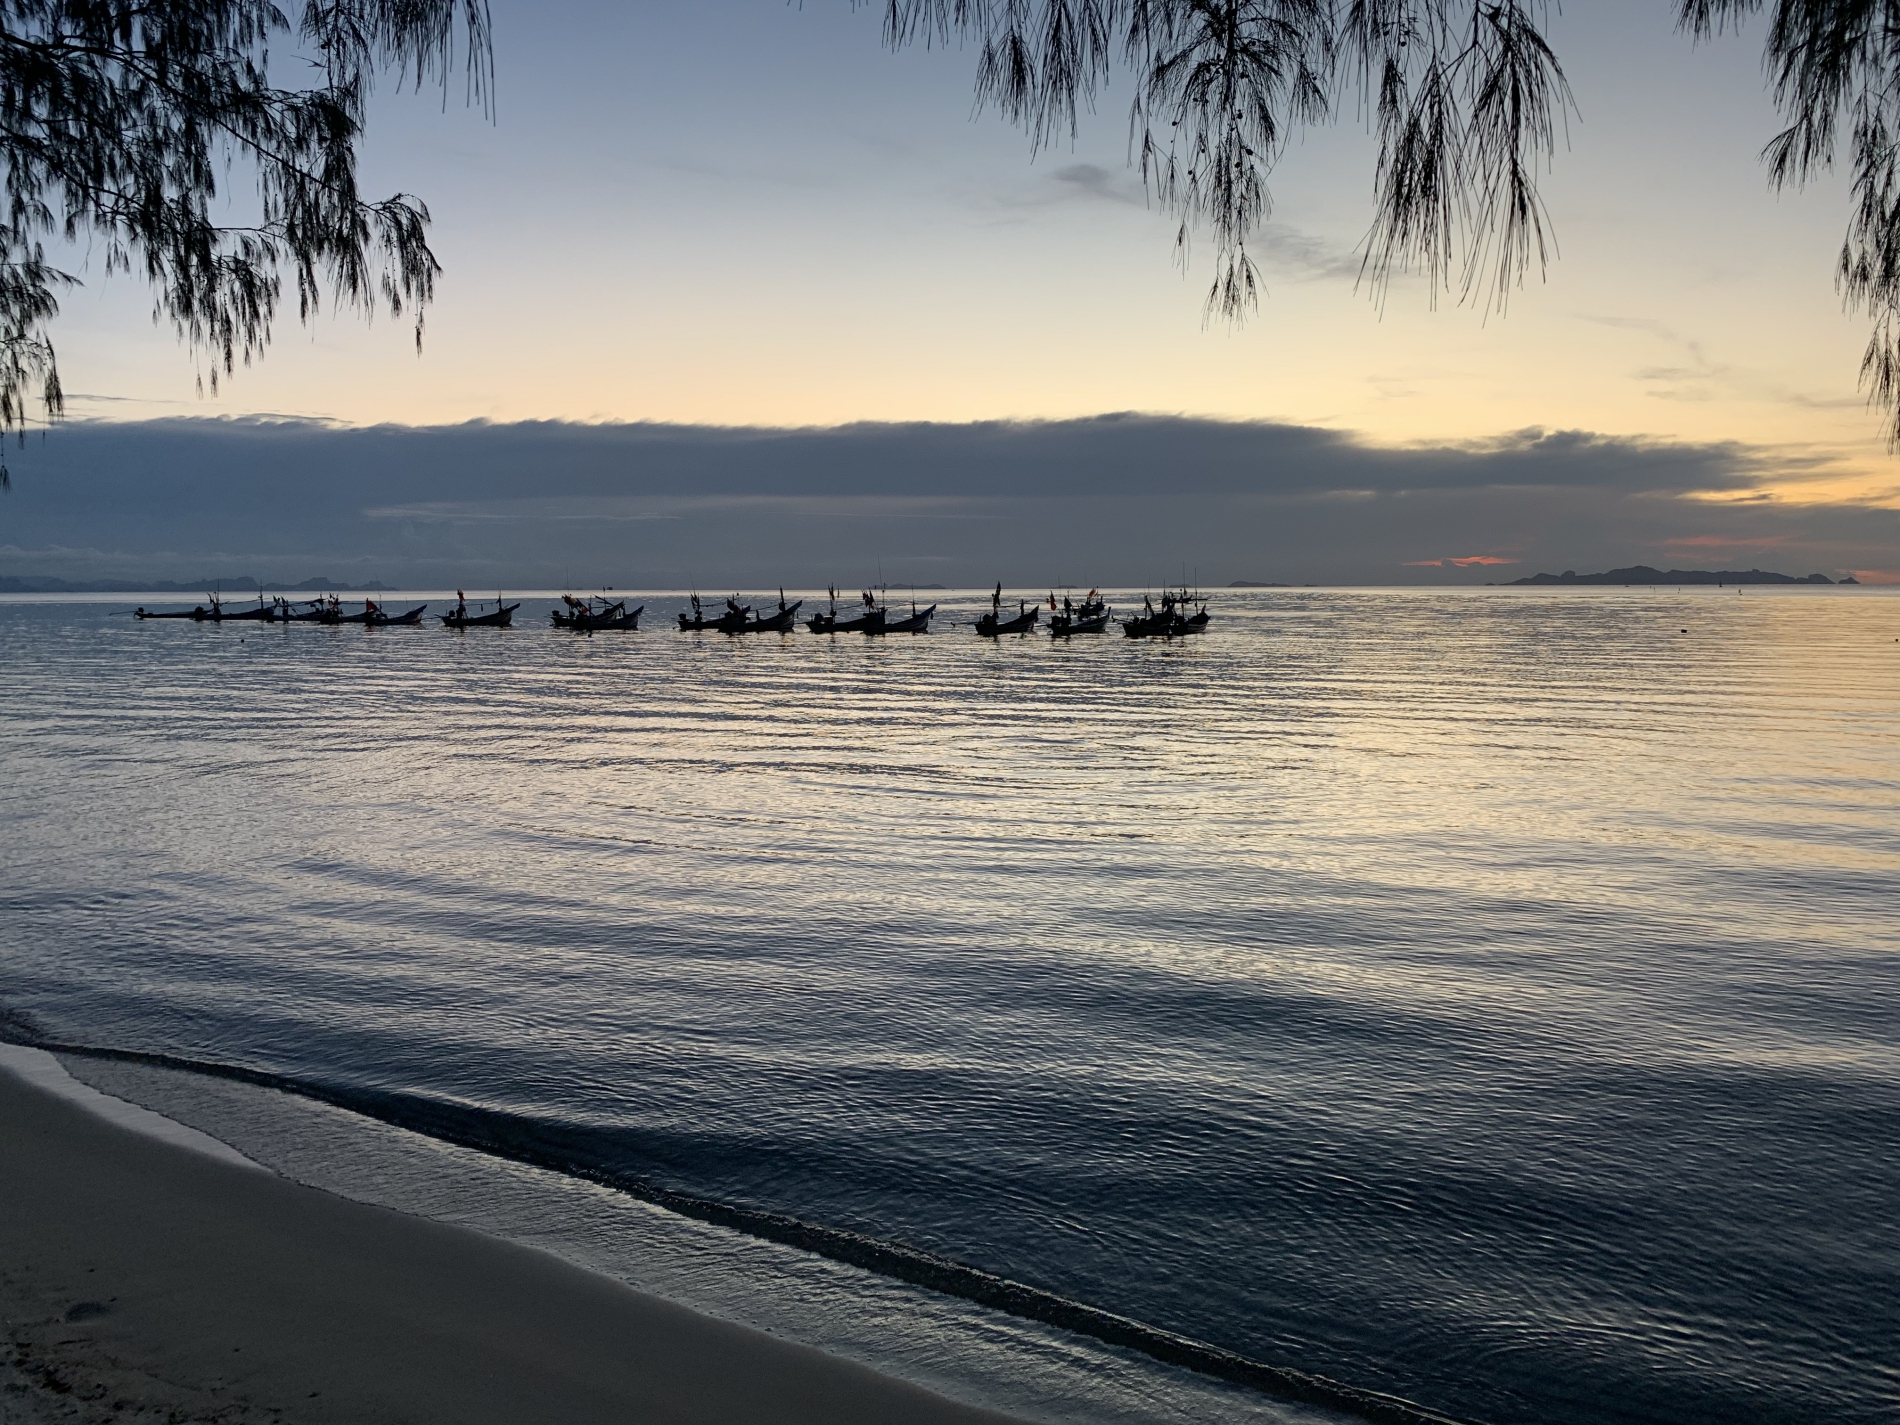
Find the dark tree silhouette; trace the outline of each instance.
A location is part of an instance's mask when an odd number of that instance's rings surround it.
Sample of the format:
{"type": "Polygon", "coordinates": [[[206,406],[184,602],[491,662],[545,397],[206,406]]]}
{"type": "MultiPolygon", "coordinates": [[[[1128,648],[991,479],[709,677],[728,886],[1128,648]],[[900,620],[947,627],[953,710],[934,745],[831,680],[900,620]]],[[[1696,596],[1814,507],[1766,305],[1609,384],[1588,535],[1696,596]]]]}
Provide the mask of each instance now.
{"type": "MultiPolygon", "coordinates": [[[[1376,292],[1399,270],[1423,271],[1437,292],[1502,307],[1534,264],[1541,273],[1554,249],[1537,182],[1573,105],[1562,67],[1545,37],[1546,0],[887,0],[886,33],[893,46],[969,39],[978,47],[977,98],[1024,127],[1037,147],[1075,131],[1079,114],[1118,72],[1132,80],[1131,149],[1152,198],[1178,221],[1177,250],[1183,258],[1197,229],[1210,234],[1216,261],[1207,314],[1239,320],[1257,305],[1259,280],[1247,243],[1271,211],[1267,179],[1293,133],[1344,112],[1367,115],[1378,139],[1374,208],[1361,270],[1376,292]]],[[[1763,151],[1774,187],[1797,186],[1832,166],[1845,128],[1855,202],[1836,275],[1845,302],[1873,322],[1861,375],[1872,399],[1890,410],[1889,441],[1900,445],[1900,9],[1894,0],[1773,0],[1766,43],[1765,67],[1787,126],[1763,151]]],[[[1764,0],[1677,0],[1679,25],[1696,41],[1713,39],[1764,8],[1764,0]]]]}
{"type": "Polygon", "coordinates": [[[47,323],[58,312],[57,292],[75,280],[48,261],[47,240],[93,243],[106,271],[140,272],[155,290],[156,313],[207,358],[212,383],[267,345],[286,274],[294,275],[300,316],[307,320],[323,302],[414,317],[417,342],[439,267],[426,241],[429,213],[406,193],[371,202],[357,191],[357,160],[366,100],[378,74],[418,87],[463,73],[471,101],[486,103],[492,77],[486,0],[309,0],[295,22],[267,0],[0,0],[0,153],[4,156],[6,208],[0,215],[0,433],[60,414],[64,401],[47,323]],[[240,224],[215,222],[212,205],[235,174],[254,177],[255,200],[240,224]]]}

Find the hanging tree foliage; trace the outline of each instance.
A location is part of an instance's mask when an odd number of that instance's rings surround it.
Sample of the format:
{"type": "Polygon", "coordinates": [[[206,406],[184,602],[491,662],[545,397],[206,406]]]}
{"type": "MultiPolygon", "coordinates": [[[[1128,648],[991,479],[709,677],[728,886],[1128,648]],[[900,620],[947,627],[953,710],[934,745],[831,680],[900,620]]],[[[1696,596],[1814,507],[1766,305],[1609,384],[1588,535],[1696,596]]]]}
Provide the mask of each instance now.
{"type": "MultiPolygon", "coordinates": [[[[1533,266],[1542,271],[1552,252],[1550,226],[1537,186],[1572,104],[1562,67],[1545,36],[1546,0],[887,0],[886,33],[893,46],[967,39],[978,49],[977,98],[1025,128],[1036,146],[1074,133],[1078,117],[1117,72],[1132,80],[1131,146],[1149,193],[1178,222],[1177,251],[1199,230],[1212,238],[1215,272],[1207,299],[1209,315],[1239,320],[1257,304],[1260,279],[1247,245],[1271,211],[1267,179],[1293,133],[1343,112],[1367,115],[1378,141],[1373,214],[1362,270],[1377,290],[1398,270],[1423,271],[1438,290],[1501,307],[1533,266]]],[[[1844,130],[1854,204],[1836,275],[1846,303],[1873,321],[1862,373],[1871,398],[1893,412],[1889,440],[1900,443],[1900,9],[1893,0],[1773,0],[1764,63],[1787,126],[1763,152],[1773,186],[1797,185],[1834,165],[1844,130]]],[[[1678,23],[1695,40],[1711,39],[1763,9],[1765,0],[1679,0],[1678,23]]]]}
{"type": "Polygon", "coordinates": [[[417,342],[440,268],[427,243],[428,209],[410,194],[368,201],[358,192],[357,163],[366,100],[379,73],[416,85],[448,82],[459,67],[474,102],[487,102],[491,73],[486,0],[310,0],[295,20],[267,0],[0,0],[0,143],[4,144],[5,210],[0,215],[0,433],[61,413],[64,402],[48,324],[58,309],[58,292],[76,280],[48,259],[48,241],[88,244],[108,272],[141,273],[154,289],[156,312],[207,358],[212,381],[262,352],[288,275],[294,280],[300,317],[308,319],[324,301],[414,318],[417,342]],[[213,205],[240,177],[255,180],[248,219],[236,225],[213,220],[213,205]]]}

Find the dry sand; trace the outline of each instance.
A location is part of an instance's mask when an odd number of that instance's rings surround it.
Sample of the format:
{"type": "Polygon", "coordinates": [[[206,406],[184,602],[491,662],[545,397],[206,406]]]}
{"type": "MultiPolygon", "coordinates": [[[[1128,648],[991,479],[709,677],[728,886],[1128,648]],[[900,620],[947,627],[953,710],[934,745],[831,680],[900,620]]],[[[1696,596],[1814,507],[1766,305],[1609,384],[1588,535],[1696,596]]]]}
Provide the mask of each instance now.
{"type": "Polygon", "coordinates": [[[0,1067],[0,1421],[229,1422],[442,1422],[446,1425],[631,1422],[1007,1425],[1008,1417],[957,1404],[864,1367],[689,1311],[524,1247],[340,1198],[113,1123],[0,1067]]]}

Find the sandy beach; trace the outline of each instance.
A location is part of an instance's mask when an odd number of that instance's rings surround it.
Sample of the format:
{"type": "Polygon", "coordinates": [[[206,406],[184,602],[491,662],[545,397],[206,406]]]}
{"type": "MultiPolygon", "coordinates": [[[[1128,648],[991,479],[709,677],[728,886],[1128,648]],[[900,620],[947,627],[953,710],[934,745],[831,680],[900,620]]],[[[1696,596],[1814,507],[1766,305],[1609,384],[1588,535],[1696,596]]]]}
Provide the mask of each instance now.
{"type": "Polygon", "coordinates": [[[0,1067],[0,1307],[7,1343],[0,1369],[0,1420],[35,1425],[42,1421],[295,1422],[795,1422],[913,1422],[917,1425],[1002,1425],[1009,1417],[961,1405],[852,1363],[686,1310],[528,1248],[347,1200],[113,1122],[0,1067]]]}

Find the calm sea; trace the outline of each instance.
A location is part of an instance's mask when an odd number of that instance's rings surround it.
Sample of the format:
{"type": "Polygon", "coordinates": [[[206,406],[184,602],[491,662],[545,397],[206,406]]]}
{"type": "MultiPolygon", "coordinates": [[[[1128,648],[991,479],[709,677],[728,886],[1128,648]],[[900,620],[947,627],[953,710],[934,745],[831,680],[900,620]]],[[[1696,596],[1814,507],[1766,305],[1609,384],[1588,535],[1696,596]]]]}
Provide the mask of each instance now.
{"type": "Polygon", "coordinates": [[[1223,591],[1205,639],[977,640],[975,595],[935,595],[959,624],[919,638],[686,636],[667,627],[680,596],[647,594],[649,628],[583,638],[554,631],[533,599],[510,632],[134,623],[129,600],[0,603],[0,1001],[17,1036],[159,1056],[115,1071],[231,1120],[286,1163],[358,1153],[345,1185],[547,1243],[639,1283],[1044,1419],[1306,1419],[1358,1406],[1498,1424],[1893,1420],[1900,1394],[1900,598],[1877,590],[1223,591]]]}

